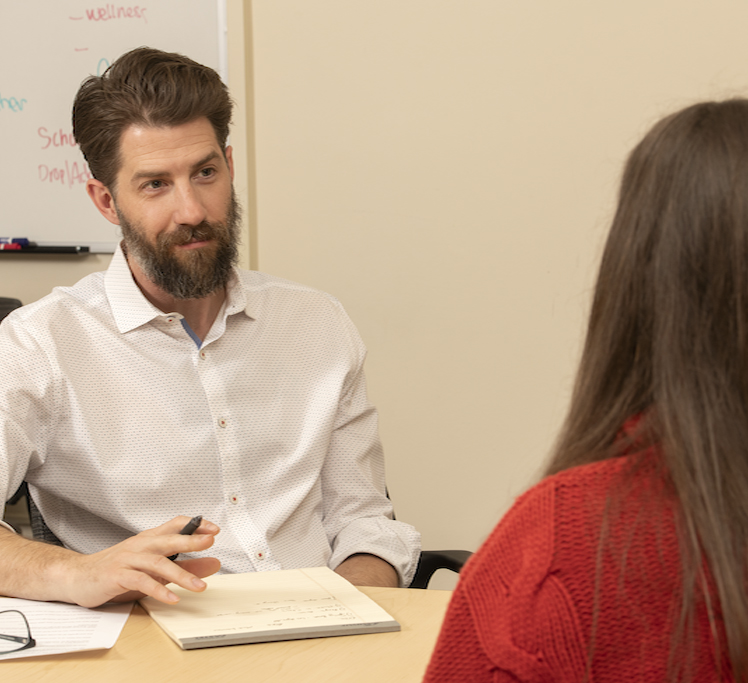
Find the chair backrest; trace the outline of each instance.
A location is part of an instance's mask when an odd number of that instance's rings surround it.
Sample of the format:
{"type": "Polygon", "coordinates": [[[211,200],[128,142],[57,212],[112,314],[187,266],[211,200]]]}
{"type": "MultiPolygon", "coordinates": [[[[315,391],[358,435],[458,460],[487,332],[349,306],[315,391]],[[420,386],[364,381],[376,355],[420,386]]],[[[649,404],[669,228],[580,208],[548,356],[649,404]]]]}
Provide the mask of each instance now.
{"type": "Polygon", "coordinates": [[[37,540],[63,547],[63,544],[49,528],[43,518],[38,508],[34,502],[29,492],[27,490],[29,516],[31,524],[33,537],[37,540]]]}
{"type": "Polygon", "coordinates": [[[0,297],[0,321],[5,317],[13,310],[22,306],[22,304],[20,300],[14,298],[0,297]]]}

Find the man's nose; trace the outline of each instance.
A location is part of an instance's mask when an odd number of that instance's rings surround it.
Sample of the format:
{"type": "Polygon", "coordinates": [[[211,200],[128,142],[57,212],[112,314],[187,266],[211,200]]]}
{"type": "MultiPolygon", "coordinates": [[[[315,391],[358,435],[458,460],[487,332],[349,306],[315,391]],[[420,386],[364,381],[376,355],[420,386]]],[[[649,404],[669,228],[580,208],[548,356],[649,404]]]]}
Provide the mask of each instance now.
{"type": "Polygon", "coordinates": [[[199,194],[191,184],[187,184],[184,186],[178,187],[175,193],[174,223],[184,225],[197,225],[204,221],[207,217],[207,212],[199,194]]]}

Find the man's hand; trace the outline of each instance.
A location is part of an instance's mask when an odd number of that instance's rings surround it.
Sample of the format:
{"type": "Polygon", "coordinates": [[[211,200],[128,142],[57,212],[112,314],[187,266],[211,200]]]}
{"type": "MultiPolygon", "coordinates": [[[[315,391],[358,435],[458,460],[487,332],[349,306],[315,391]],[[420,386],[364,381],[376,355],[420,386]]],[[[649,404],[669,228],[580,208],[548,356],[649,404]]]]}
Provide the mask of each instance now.
{"type": "Polygon", "coordinates": [[[399,578],[397,573],[391,565],[380,558],[369,554],[354,554],[344,561],[334,570],[339,574],[355,585],[364,586],[399,587],[399,578]]]}
{"type": "Polygon", "coordinates": [[[145,531],[107,549],[87,555],[3,533],[0,542],[0,552],[13,559],[8,570],[16,574],[16,581],[11,580],[6,595],[41,600],[56,600],[92,607],[111,601],[130,601],[148,595],[162,602],[175,603],[179,598],[164,585],[174,583],[188,590],[199,592],[207,587],[201,578],[215,573],[221,566],[217,558],[203,558],[173,562],[167,558],[176,553],[202,552],[213,545],[215,535],[221,530],[214,524],[204,519],[194,535],[178,535],[188,518],[178,517],[156,528],[145,531]]]}
{"type": "Polygon", "coordinates": [[[177,535],[189,518],[178,517],[154,529],[145,531],[103,551],[89,555],[76,555],[74,561],[65,569],[66,577],[61,577],[67,588],[69,601],[87,607],[93,607],[109,601],[131,601],[147,595],[166,603],[177,603],[178,597],[163,584],[174,583],[188,590],[200,592],[206,588],[206,583],[200,579],[214,573],[220,568],[220,562],[215,558],[205,558],[173,562],[167,558],[176,553],[187,553],[204,551],[213,545],[215,534],[219,533],[219,527],[205,520],[192,536],[177,535]]]}

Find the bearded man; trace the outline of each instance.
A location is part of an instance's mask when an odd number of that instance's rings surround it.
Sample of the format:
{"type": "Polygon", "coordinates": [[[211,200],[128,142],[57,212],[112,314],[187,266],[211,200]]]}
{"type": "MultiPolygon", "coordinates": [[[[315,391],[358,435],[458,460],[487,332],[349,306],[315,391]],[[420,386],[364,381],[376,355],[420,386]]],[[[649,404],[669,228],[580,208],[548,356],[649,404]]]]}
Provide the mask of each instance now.
{"type": "Polygon", "coordinates": [[[0,487],[8,498],[25,479],[47,544],[24,538],[0,526],[0,595],[92,605],[149,595],[166,603],[178,600],[166,583],[197,591],[206,588],[202,578],[216,571],[241,572],[328,565],[357,585],[408,586],[419,559],[419,536],[411,526],[394,520],[384,483],[384,468],[375,410],[367,400],[363,368],[366,348],[337,300],[305,286],[236,267],[239,211],[234,194],[232,149],[226,144],[232,111],[228,91],[215,72],[183,56],[141,47],[120,57],[103,76],[87,79],[76,96],[73,113],[74,135],[92,171],[86,191],[103,216],[120,227],[123,239],[108,268],[12,313],[0,328],[0,487]],[[188,518],[201,513],[204,521],[193,536],[178,533],[188,518]]]}

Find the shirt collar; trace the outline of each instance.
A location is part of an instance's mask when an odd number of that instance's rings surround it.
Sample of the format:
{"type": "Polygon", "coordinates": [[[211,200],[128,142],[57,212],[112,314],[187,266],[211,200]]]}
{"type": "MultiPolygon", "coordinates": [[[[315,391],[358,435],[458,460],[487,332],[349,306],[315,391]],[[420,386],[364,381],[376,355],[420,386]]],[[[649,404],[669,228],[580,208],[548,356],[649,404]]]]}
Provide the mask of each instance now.
{"type": "MultiPolygon", "coordinates": [[[[156,307],[145,297],[135,281],[130,270],[121,245],[118,245],[105,275],[105,289],[118,330],[125,333],[145,324],[156,318],[167,314],[156,307]]],[[[243,311],[249,318],[255,318],[251,311],[247,289],[238,269],[234,267],[234,272],[227,285],[227,297],[222,308],[222,315],[226,317],[243,311]]]]}

